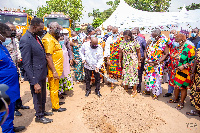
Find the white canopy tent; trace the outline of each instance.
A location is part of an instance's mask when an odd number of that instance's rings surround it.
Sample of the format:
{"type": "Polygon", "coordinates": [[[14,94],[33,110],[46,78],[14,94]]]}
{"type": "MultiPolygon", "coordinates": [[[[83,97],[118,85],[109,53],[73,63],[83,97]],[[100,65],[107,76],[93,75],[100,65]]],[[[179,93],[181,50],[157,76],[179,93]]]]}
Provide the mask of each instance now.
{"type": "Polygon", "coordinates": [[[187,11],[185,7],[179,12],[151,12],[143,11],[135,9],[123,1],[125,0],[120,0],[120,2],[117,8],[113,13],[99,28],[102,28],[102,25],[105,29],[108,25],[116,26],[120,29],[119,30],[131,29],[134,27],[144,27],[143,33],[149,33],[153,28],[157,27],[161,28],[161,30],[167,31],[173,29],[179,30],[180,32],[181,27],[184,29],[190,30],[192,28],[199,27],[200,29],[200,10],[195,10],[187,11]]]}

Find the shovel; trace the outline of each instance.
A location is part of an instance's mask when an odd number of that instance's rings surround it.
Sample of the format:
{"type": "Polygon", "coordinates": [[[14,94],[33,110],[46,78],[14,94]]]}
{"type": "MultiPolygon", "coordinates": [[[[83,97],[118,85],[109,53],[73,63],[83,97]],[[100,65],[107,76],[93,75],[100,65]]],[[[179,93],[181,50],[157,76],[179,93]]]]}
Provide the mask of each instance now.
{"type": "MultiPolygon", "coordinates": [[[[105,76],[105,75],[98,71],[98,73],[102,75],[105,79],[106,77],[106,80],[109,82],[113,82],[111,83],[119,82],[116,80],[105,76]]],[[[89,67],[93,69],[87,62],[86,63],[89,67]]]]}

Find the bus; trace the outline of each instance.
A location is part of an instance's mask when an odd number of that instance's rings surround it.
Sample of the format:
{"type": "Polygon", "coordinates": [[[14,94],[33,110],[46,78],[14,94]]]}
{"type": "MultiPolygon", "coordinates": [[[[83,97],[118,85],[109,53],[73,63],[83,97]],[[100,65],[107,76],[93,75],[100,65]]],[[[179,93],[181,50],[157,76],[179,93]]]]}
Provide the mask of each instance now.
{"type": "Polygon", "coordinates": [[[68,34],[70,38],[71,36],[71,27],[70,29],[71,25],[71,20],[69,16],[68,15],[64,15],[64,13],[57,12],[53,12],[50,14],[46,14],[43,16],[43,20],[45,27],[44,29],[48,31],[48,28],[47,28],[50,23],[52,22],[56,22],[63,27],[63,32],[64,34],[68,34]]]}
{"type": "Polygon", "coordinates": [[[17,30],[21,30],[20,31],[22,34],[23,36],[26,32],[26,31],[29,27],[30,23],[32,19],[33,18],[26,13],[22,12],[19,10],[15,11],[0,11],[0,22],[5,23],[9,22],[14,24],[15,25],[17,30]]]}

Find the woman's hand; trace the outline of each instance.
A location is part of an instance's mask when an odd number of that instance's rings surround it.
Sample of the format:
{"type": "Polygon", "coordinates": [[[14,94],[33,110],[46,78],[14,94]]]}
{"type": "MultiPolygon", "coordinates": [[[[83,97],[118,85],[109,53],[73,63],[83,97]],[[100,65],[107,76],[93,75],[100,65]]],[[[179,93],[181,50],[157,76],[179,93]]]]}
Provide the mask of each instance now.
{"type": "Polygon", "coordinates": [[[184,66],[182,65],[176,68],[180,71],[182,71],[184,68],[184,66]]]}

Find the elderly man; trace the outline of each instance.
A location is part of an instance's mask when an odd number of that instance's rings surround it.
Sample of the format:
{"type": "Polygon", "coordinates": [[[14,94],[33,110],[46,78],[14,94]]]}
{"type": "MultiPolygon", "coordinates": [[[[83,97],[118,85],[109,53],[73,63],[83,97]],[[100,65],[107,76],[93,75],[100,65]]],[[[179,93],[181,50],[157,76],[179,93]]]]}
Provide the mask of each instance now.
{"type": "Polygon", "coordinates": [[[191,36],[191,37],[187,39],[192,42],[194,45],[196,49],[197,47],[197,45],[200,44],[199,30],[198,28],[194,28],[196,29],[192,29],[191,36]]]}
{"type": "Polygon", "coordinates": [[[45,51],[42,43],[38,36],[42,33],[44,26],[44,24],[42,20],[38,18],[35,18],[31,20],[31,24],[30,27],[25,34],[20,40],[20,45],[19,43],[22,59],[23,66],[25,73],[24,71],[24,76],[25,80],[29,81],[30,85],[31,92],[33,97],[34,108],[36,112],[35,114],[36,116],[35,121],[38,122],[45,124],[53,122],[52,121],[52,119],[49,119],[43,116],[48,116],[52,115],[52,112],[45,112],[46,94],[46,84],[47,68],[47,64],[45,51]]]}
{"type": "MultiPolygon", "coordinates": [[[[120,45],[122,41],[122,39],[118,32],[118,28],[117,27],[113,27],[112,30],[112,34],[107,40],[105,44],[105,50],[104,57],[107,57],[107,68],[109,68],[108,73],[109,71],[109,76],[116,79],[121,78],[122,74],[122,69],[119,62],[122,62],[119,60],[120,46],[120,45]]],[[[111,83],[111,90],[112,92],[114,88],[114,84],[112,83],[111,83]]]]}
{"type": "Polygon", "coordinates": [[[164,65],[164,61],[167,57],[169,53],[169,51],[168,44],[170,40],[163,35],[161,35],[161,30],[157,28],[152,32],[151,37],[151,41],[148,42],[145,51],[145,56],[146,60],[145,67],[145,84],[146,90],[143,94],[150,95],[150,91],[152,90],[153,96],[154,94],[153,100],[157,100],[159,95],[163,92],[162,91],[161,85],[163,73],[164,65]]]}
{"type": "Polygon", "coordinates": [[[137,92],[140,93],[141,91],[141,87],[142,77],[144,69],[144,53],[146,45],[146,43],[145,39],[137,35],[139,34],[138,30],[134,29],[130,32],[132,32],[133,38],[137,40],[139,42],[140,46],[141,61],[141,67],[139,71],[138,70],[139,83],[137,87],[137,92]]]}
{"type": "Polygon", "coordinates": [[[139,27],[137,27],[133,28],[137,31],[138,35],[139,36],[145,39],[145,36],[140,33],[139,27]]]}
{"type": "Polygon", "coordinates": [[[91,41],[89,46],[88,43],[84,43],[81,48],[79,54],[80,52],[80,56],[82,59],[84,64],[85,70],[84,68],[85,73],[86,87],[86,92],[85,96],[88,97],[91,92],[91,88],[90,84],[92,72],[93,71],[94,73],[96,85],[96,87],[95,91],[97,96],[101,97],[102,95],[100,93],[100,74],[98,73],[100,68],[103,63],[103,50],[101,46],[99,45],[98,44],[98,38],[94,37],[90,39],[92,40],[91,41]]]}
{"type": "Polygon", "coordinates": [[[62,48],[57,40],[59,39],[60,35],[60,27],[58,23],[56,22],[51,22],[49,26],[49,33],[48,33],[43,37],[42,42],[43,42],[46,54],[46,57],[48,65],[48,79],[50,90],[50,94],[52,105],[52,111],[55,112],[61,112],[66,111],[66,108],[60,108],[59,103],[58,93],[59,87],[59,81],[61,74],[62,76],[63,68],[63,61],[64,61],[62,48]]]}

